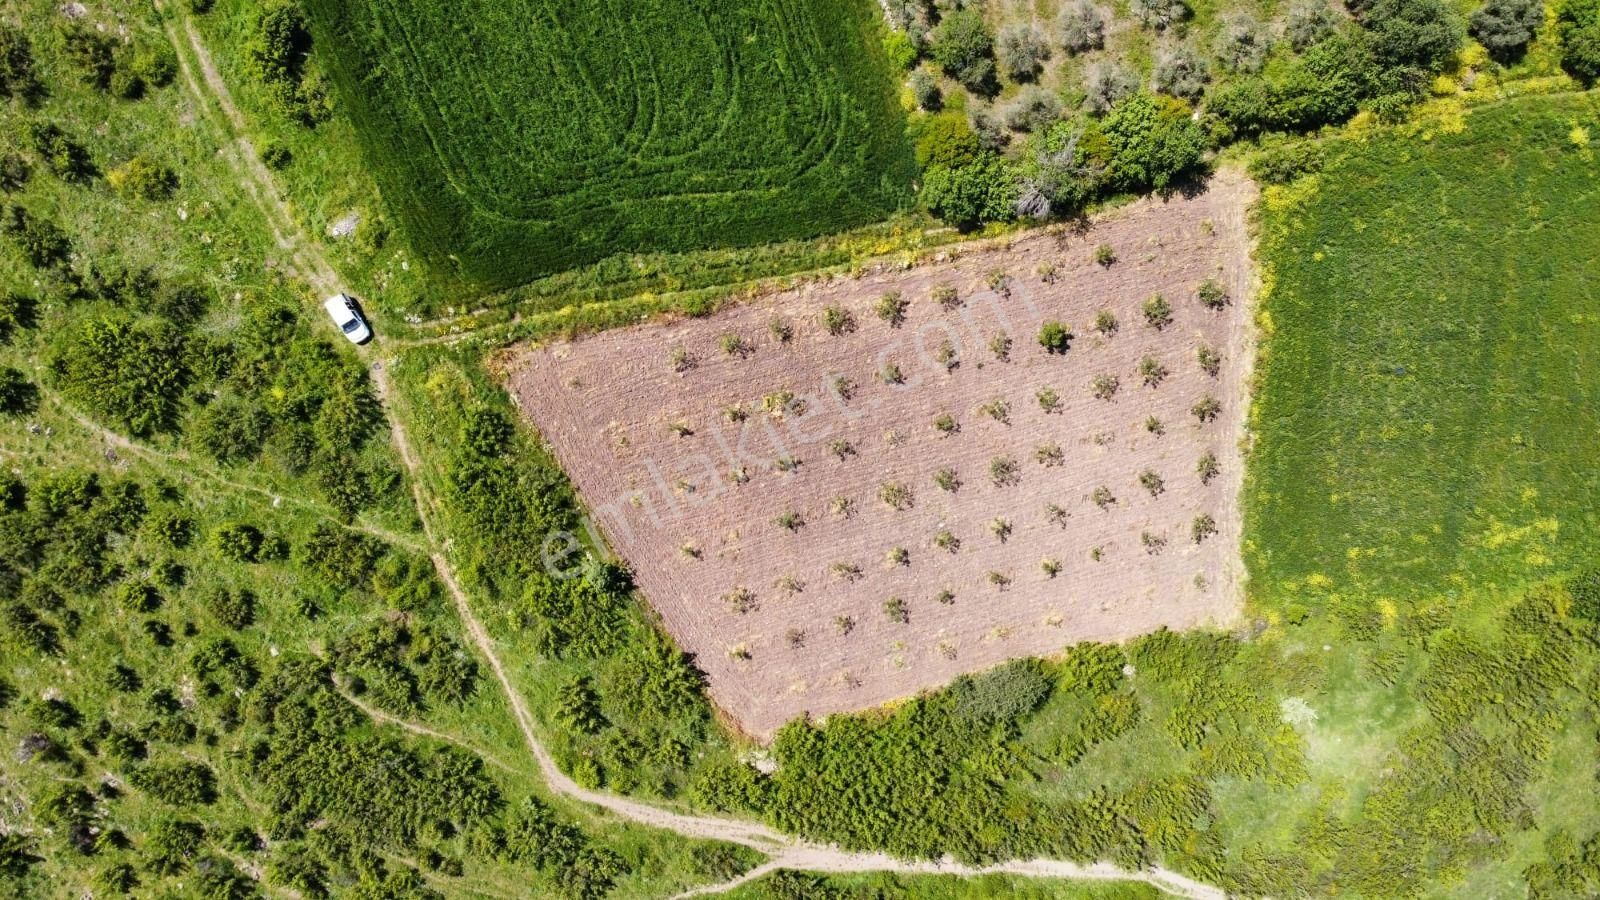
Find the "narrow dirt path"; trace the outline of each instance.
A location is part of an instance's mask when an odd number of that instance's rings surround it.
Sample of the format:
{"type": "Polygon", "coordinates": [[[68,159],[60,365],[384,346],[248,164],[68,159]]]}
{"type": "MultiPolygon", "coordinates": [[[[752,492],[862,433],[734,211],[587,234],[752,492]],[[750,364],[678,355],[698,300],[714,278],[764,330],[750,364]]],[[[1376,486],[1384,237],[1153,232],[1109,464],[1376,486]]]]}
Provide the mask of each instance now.
{"type": "Polygon", "coordinates": [[[496,767],[508,772],[518,771],[514,766],[461,738],[396,716],[365,702],[347,690],[341,688],[340,695],[374,721],[394,726],[411,733],[454,745],[470,752],[496,767]]]}
{"type": "MultiPolygon", "coordinates": [[[[382,345],[376,341],[360,352],[370,363],[374,385],[390,430],[391,441],[407,472],[432,564],[451,596],[466,635],[489,666],[506,697],[528,749],[552,793],[603,809],[624,819],[691,838],[729,842],[753,848],[773,857],[758,870],[761,874],[783,868],[836,873],[878,871],[972,875],[993,871],[1064,879],[1139,881],[1184,897],[1211,900],[1225,896],[1221,890],[1161,869],[1130,871],[1104,863],[1088,866],[1057,860],[1016,861],[980,870],[945,861],[910,862],[879,854],[853,853],[787,836],[758,822],[722,817],[682,814],[625,797],[586,789],[564,774],[539,738],[535,720],[510,677],[486,629],[476,617],[435,532],[423,483],[421,462],[407,434],[398,406],[403,402],[376,352],[382,345]]],[[[340,290],[341,283],[319,247],[301,236],[288,207],[246,136],[247,126],[191,20],[157,2],[167,18],[164,28],[178,55],[185,85],[210,118],[212,106],[221,111],[221,129],[231,147],[230,159],[244,189],[259,206],[278,246],[293,258],[301,274],[320,295],[340,290]],[[173,17],[183,20],[181,37],[173,17]]],[[[747,874],[733,881],[700,889],[710,893],[726,892],[758,875],[747,874]]]]}

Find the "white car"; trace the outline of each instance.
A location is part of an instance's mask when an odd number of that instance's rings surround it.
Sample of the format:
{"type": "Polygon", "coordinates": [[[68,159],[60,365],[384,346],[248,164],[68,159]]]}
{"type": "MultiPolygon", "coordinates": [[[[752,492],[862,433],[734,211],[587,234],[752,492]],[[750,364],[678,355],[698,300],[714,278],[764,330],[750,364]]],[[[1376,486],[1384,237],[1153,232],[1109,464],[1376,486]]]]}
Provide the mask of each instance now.
{"type": "Polygon", "coordinates": [[[371,339],[373,333],[355,305],[353,299],[346,294],[340,293],[328,298],[323,304],[334,323],[352,343],[360,345],[371,339]]]}

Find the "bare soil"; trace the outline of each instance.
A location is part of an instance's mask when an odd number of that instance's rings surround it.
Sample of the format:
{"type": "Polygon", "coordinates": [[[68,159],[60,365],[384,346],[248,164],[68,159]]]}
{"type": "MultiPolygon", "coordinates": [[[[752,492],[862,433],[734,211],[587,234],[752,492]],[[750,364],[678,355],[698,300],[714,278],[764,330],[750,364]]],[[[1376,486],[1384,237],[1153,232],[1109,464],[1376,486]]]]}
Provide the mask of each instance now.
{"type": "Polygon", "coordinates": [[[870,708],[1018,656],[1048,655],[1083,640],[1118,640],[1156,629],[1227,623],[1239,606],[1241,448],[1251,347],[1248,302],[1252,287],[1245,211],[1255,188],[1241,176],[1224,172],[1199,196],[1143,200],[1076,231],[1037,232],[1008,242],[959,248],[918,266],[885,265],[766,297],[704,319],[646,325],[520,350],[508,365],[509,388],[574,481],[601,535],[631,565],[641,591],[671,633],[707,674],[712,698],[743,730],[764,740],[791,718],[870,708]],[[1076,336],[1064,354],[1047,353],[1037,338],[1046,321],[1062,321],[1076,336]],[[1147,324],[1143,305],[1156,293],[1168,299],[1172,322],[1158,329],[1147,324]],[[902,324],[886,323],[874,310],[888,291],[908,302],[902,324]],[[1223,284],[1232,300],[1208,309],[1195,293],[1206,278],[1223,284]],[[821,320],[829,306],[850,312],[854,330],[832,335],[821,320]],[[1195,355],[1202,344],[1222,354],[1218,375],[1204,373],[1195,355]],[[1167,374],[1152,388],[1140,375],[1144,357],[1157,359],[1167,374]],[[903,485],[910,495],[898,510],[883,500],[885,485],[903,485]],[[1214,453],[1221,473],[1202,484],[1196,462],[1214,453]],[[1109,336],[1093,328],[1099,311],[1110,309],[1120,326],[1109,336]],[[1217,416],[1203,423],[1192,410],[1209,397],[1221,404],[1217,416]],[[1015,483],[996,483],[996,460],[1014,462],[1015,483]],[[942,286],[956,287],[960,303],[950,309],[933,298],[942,286]],[[961,486],[952,492],[935,484],[939,469],[955,471],[961,486]],[[1101,375],[1118,380],[1110,400],[1093,395],[1101,375]],[[1211,516],[1217,533],[1195,541],[1194,522],[1211,516]],[[1059,409],[1047,412],[1036,398],[1046,388],[1059,395],[1059,409]],[[1115,249],[1117,261],[1106,267],[1093,258],[1102,243],[1115,249]],[[1012,341],[1004,360],[990,346],[998,332],[1012,341]],[[982,411],[998,399],[1008,408],[1004,423],[982,411]],[[1146,471],[1162,479],[1155,495],[1139,481],[1146,471]],[[960,426],[950,435],[933,426],[945,414],[960,426]],[[844,399],[835,388],[841,375],[855,386],[844,399]],[[989,287],[996,271],[1010,278],[1002,291],[989,287]],[[775,320],[792,330],[786,342],[771,331],[775,320]],[[727,335],[742,338],[744,349],[727,353],[727,335]],[[879,377],[893,363],[904,383],[879,377]],[[852,513],[840,516],[835,498],[848,499],[852,513]],[[1115,502],[1094,502],[1102,486],[1115,502]],[[941,531],[960,545],[939,546],[941,531]]]}

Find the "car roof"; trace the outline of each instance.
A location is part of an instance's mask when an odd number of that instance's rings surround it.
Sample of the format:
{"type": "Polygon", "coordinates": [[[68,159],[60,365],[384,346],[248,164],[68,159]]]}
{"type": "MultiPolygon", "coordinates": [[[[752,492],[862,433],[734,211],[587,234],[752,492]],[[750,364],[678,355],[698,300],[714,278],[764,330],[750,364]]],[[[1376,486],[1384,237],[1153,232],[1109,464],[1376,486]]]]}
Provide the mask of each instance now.
{"type": "Polygon", "coordinates": [[[329,297],[323,304],[325,309],[332,313],[354,314],[353,305],[346,294],[340,293],[329,297]]]}

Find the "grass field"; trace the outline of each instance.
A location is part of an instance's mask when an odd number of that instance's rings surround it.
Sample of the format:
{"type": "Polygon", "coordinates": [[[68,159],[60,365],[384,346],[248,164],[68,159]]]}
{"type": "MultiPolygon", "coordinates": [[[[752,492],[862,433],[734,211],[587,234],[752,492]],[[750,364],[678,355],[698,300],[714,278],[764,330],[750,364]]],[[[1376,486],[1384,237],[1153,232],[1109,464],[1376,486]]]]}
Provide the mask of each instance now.
{"type": "Polygon", "coordinates": [[[1407,601],[1485,583],[1506,587],[1588,562],[1600,541],[1600,450],[1600,293],[1589,248],[1600,245],[1600,180],[1590,136],[1596,125],[1596,101],[1584,98],[1506,105],[1472,114],[1465,132],[1438,134],[1429,144],[1404,134],[1386,134],[1336,159],[1321,175],[1265,195],[1263,246],[1268,282],[1263,317],[1269,336],[1256,406],[1257,442],[1248,490],[1247,556],[1260,597],[1271,600],[1299,589],[1313,593],[1358,591],[1372,599],[1407,601]]]}
{"type": "Polygon", "coordinates": [[[660,2],[618,4],[543,0],[478,0],[465,4],[402,0],[342,3],[308,2],[320,53],[360,134],[386,200],[424,260],[476,288],[501,288],[620,252],[750,245],[823,233],[880,219],[904,203],[911,175],[902,122],[877,37],[877,7],[866,0],[808,0],[783,4],[660,2]]]}

